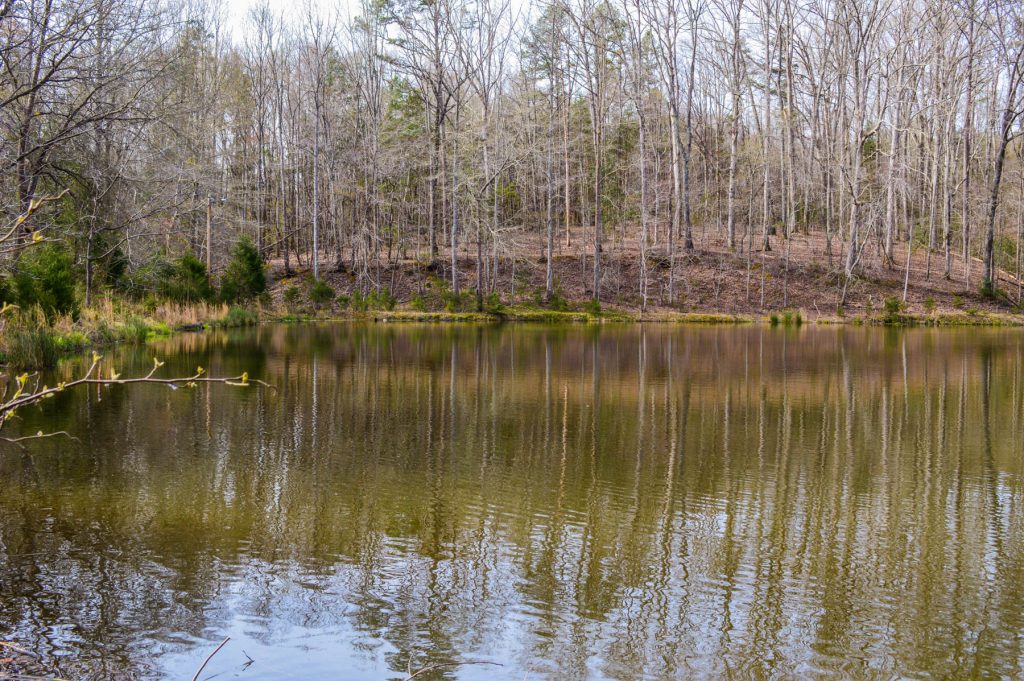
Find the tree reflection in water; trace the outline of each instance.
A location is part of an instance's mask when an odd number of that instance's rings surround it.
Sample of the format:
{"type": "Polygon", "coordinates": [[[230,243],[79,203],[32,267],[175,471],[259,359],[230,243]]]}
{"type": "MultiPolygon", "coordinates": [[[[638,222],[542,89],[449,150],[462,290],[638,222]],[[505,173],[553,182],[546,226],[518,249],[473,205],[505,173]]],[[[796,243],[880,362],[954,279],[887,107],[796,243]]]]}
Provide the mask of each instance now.
{"type": "Polygon", "coordinates": [[[201,365],[223,376],[246,370],[278,386],[276,393],[115,389],[60,397],[25,415],[24,430],[66,429],[82,442],[49,441],[0,457],[0,639],[18,641],[71,678],[188,677],[218,640],[233,637],[205,671],[239,670],[249,654],[255,661],[239,678],[402,678],[402,672],[440,662],[485,658],[503,667],[455,666],[419,678],[658,678],[853,675],[1021,676],[1024,579],[1021,434],[1024,399],[1021,332],[1013,331],[909,331],[741,328],[319,325],[265,327],[176,338],[155,349],[121,351],[124,368],[145,367],[157,351],[172,371],[201,365]]]}

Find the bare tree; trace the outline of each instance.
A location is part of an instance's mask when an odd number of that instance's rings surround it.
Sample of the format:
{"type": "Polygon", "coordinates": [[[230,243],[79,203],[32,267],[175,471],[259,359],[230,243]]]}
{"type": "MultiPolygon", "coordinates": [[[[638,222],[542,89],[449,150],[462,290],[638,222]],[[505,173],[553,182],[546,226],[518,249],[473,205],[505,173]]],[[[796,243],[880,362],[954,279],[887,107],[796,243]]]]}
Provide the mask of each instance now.
{"type": "Polygon", "coordinates": [[[1002,83],[1004,102],[999,113],[999,121],[993,165],[984,249],[983,290],[991,294],[996,292],[998,284],[995,271],[994,246],[997,213],[999,206],[999,195],[1007,149],[1013,139],[1024,134],[1024,130],[1018,124],[1024,114],[1024,10],[1019,3],[1006,3],[994,2],[991,8],[992,23],[991,27],[996,49],[996,57],[1002,83]]]}

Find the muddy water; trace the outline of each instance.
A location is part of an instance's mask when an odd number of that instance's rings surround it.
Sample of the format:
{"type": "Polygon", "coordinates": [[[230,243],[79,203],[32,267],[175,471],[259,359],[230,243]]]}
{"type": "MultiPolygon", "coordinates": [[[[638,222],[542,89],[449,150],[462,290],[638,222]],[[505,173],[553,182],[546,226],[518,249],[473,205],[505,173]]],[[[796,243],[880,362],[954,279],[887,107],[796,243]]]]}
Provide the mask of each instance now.
{"type": "Polygon", "coordinates": [[[394,679],[428,667],[418,678],[495,679],[1024,676],[1024,334],[1014,331],[776,330],[758,327],[289,325],[179,337],[162,344],[106,353],[126,375],[145,371],[159,354],[169,375],[201,366],[220,376],[246,371],[276,385],[276,390],[122,387],[65,394],[23,415],[23,431],[67,430],[79,441],[55,439],[0,454],[0,640],[17,641],[53,673],[72,679],[189,678],[222,639],[231,638],[201,677],[253,679],[394,679]]]}

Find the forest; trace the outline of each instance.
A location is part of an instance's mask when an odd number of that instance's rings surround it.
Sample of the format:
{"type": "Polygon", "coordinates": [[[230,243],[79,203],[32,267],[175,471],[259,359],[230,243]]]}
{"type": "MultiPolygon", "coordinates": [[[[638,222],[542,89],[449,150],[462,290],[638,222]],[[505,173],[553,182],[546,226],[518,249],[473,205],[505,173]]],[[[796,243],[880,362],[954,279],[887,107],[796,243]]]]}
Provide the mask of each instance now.
{"type": "Polygon", "coordinates": [[[819,302],[841,312],[872,281],[886,280],[899,298],[935,303],[931,291],[1019,305],[1024,219],[1024,6],[1013,0],[558,0],[523,5],[506,0],[365,0],[355,9],[310,5],[281,16],[257,4],[239,24],[217,0],[2,0],[0,93],[3,296],[17,304],[46,300],[61,281],[74,310],[110,295],[166,297],[169,277],[199,282],[183,298],[212,300],[238,249],[250,249],[274,281],[304,276],[313,291],[339,280],[350,294],[407,302],[431,287],[479,309],[486,299],[584,300],[633,306],[783,308],[819,302]]]}

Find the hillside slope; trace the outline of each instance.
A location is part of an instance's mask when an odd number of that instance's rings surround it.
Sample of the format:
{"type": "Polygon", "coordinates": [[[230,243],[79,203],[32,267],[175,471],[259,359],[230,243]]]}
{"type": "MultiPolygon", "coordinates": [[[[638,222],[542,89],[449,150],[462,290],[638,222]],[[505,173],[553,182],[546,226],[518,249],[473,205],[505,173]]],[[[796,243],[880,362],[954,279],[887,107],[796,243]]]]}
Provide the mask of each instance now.
{"type": "MultiPolygon", "coordinates": [[[[885,264],[878,253],[865,251],[848,288],[845,305],[839,306],[844,282],[841,245],[835,242],[831,259],[823,237],[797,234],[788,243],[779,237],[772,238],[770,251],[731,252],[719,240],[699,236],[693,252],[677,251],[670,290],[669,262],[663,244],[648,248],[648,310],[758,315],[784,309],[801,309],[808,318],[872,314],[881,310],[887,298],[902,299],[906,272],[906,244],[897,245],[892,264],[885,264]]],[[[964,262],[958,257],[952,258],[950,278],[944,276],[944,256],[934,252],[929,259],[926,249],[918,248],[912,253],[905,308],[911,313],[1017,312],[1022,283],[1011,273],[1000,271],[1000,295],[993,299],[980,295],[981,261],[971,262],[970,285],[965,280],[964,262]]],[[[391,290],[401,306],[419,295],[428,305],[451,287],[451,257],[443,252],[433,266],[407,256],[392,266],[353,267],[349,253],[340,269],[334,256],[321,256],[321,278],[342,296],[372,289],[374,280],[391,290]]],[[[504,304],[542,300],[546,274],[546,260],[541,242],[519,244],[517,259],[499,258],[495,282],[490,264],[485,264],[485,290],[495,290],[504,304]]],[[[601,305],[635,312],[642,306],[640,252],[636,242],[610,241],[602,249],[601,305]]],[[[570,302],[581,303],[592,298],[593,250],[576,242],[571,249],[560,244],[553,261],[555,289],[570,302]]],[[[271,263],[275,298],[281,299],[286,288],[298,285],[310,276],[309,258],[292,261],[292,276],[284,277],[282,260],[271,263]]],[[[472,243],[459,250],[459,287],[468,293],[476,288],[476,254],[472,243]]]]}

